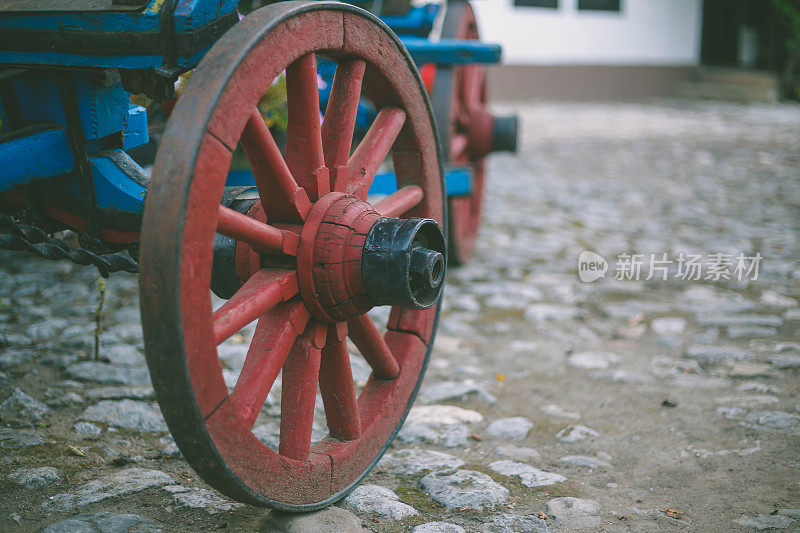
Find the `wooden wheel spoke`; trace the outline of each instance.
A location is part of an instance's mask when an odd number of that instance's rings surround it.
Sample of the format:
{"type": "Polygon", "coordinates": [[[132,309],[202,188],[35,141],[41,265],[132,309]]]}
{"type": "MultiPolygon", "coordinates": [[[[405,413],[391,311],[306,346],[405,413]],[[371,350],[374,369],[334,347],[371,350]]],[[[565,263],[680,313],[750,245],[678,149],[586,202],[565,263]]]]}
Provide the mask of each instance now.
{"type": "Polygon", "coordinates": [[[257,272],[224,304],[214,312],[213,317],[215,342],[219,344],[248,324],[255,320],[281,302],[289,299],[298,293],[296,272],[278,269],[262,269],[257,272]]]}
{"type": "Polygon", "coordinates": [[[406,114],[401,108],[385,108],[380,110],[365,136],[362,140],[350,159],[348,165],[348,172],[350,179],[347,192],[355,195],[362,199],[366,199],[370,187],[377,171],[391,149],[405,122],[406,114]]]}
{"type": "Polygon", "coordinates": [[[469,141],[467,134],[460,133],[455,135],[451,138],[450,155],[449,153],[450,161],[461,161],[467,157],[467,152],[469,141]]]}
{"type": "Polygon", "coordinates": [[[233,239],[247,243],[255,250],[262,253],[269,253],[280,252],[291,255],[296,255],[299,242],[299,236],[289,231],[279,229],[242,214],[226,207],[220,206],[219,211],[217,232],[233,239]]]}
{"type": "Polygon", "coordinates": [[[260,317],[243,366],[235,386],[227,401],[232,403],[234,411],[247,427],[252,427],[266,399],[298,336],[303,330],[309,319],[309,313],[300,301],[282,303],[260,317]]]}
{"type": "Polygon", "coordinates": [[[299,222],[304,219],[311,206],[307,193],[298,185],[264,121],[258,109],[254,109],[248,119],[240,141],[250,163],[265,213],[269,216],[299,222]]]}
{"type": "Polygon", "coordinates": [[[329,176],[325,163],[321,134],[318,83],[315,54],[308,54],[293,62],[286,70],[286,79],[288,114],[286,160],[289,169],[299,185],[305,189],[309,197],[314,201],[330,190],[329,176]]]}
{"type": "Polygon", "coordinates": [[[347,329],[344,323],[329,326],[328,333],[328,341],[322,352],[322,356],[319,383],[329,430],[332,437],[344,440],[353,440],[359,438],[361,434],[360,417],[348,350],[345,340],[347,329]]]}
{"type": "Polygon", "coordinates": [[[349,336],[357,346],[361,354],[373,370],[376,376],[383,379],[394,379],[399,374],[400,368],[388,345],[377,329],[373,321],[368,315],[364,314],[348,322],[349,336]]]}
{"type": "Polygon", "coordinates": [[[325,163],[331,174],[332,190],[345,193],[348,179],[347,168],[355,126],[362,83],[366,65],[365,61],[357,59],[340,62],[337,66],[330,95],[321,129],[325,163]]]}
{"type": "Polygon", "coordinates": [[[376,203],[373,207],[380,214],[387,217],[398,217],[405,213],[420,203],[424,196],[424,192],[421,187],[414,185],[400,188],[400,189],[376,203]]]}
{"type": "Polygon", "coordinates": [[[325,338],[325,326],[314,321],[310,321],[305,330],[292,349],[283,367],[281,402],[281,414],[279,454],[302,462],[308,458],[310,447],[317,388],[319,378],[321,354],[320,350],[325,338]]]}
{"type": "Polygon", "coordinates": [[[467,109],[474,107],[481,106],[481,94],[483,86],[483,72],[480,65],[465,65],[462,67],[462,79],[463,79],[461,99],[467,109]]]}

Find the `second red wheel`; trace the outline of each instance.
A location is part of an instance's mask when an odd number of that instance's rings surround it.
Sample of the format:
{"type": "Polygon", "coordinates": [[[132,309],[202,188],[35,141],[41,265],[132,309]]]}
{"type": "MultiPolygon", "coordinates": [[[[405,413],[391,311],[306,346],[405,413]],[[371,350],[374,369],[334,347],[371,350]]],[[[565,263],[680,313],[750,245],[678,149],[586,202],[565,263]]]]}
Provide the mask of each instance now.
{"type": "MultiPolygon", "coordinates": [[[[473,253],[481,219],[485,188],[485,158],[489,153],[499,150],[516,151],[517,117],[495,117],[489,113],[486,77],[486,69],[481,63],[449,66],[436,66],[434,71],[431,65],[426,65],[433,80],[431,94],[445,164],[449,167],[467,167],[471,175],[471,191],[465,195],[452,196],[448,200],[449,234],[448,242],[450,263],[457,266],[466,263],[473,253]]],[[[480,36],[474,11],[467,0],[455,0],[445,3],[446,11],[440,37],[448,39],[479,40],[480,36]]]]}

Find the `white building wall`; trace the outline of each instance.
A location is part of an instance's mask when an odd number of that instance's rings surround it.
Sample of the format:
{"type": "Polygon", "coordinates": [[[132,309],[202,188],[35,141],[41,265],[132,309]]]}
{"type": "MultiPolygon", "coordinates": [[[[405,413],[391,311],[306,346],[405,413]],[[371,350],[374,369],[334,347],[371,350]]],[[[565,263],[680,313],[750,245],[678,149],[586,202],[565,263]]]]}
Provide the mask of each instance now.
{"type": "Polygon", "coordinates": [[[482,40],[503,44],[504,64],[531,65],[630,65],[687,66],[699,64],[702,14],[702,0],[622,0],[620,12],[577,10],[578,0],[559,0],[559,8],[514,7],[513,0],[475,0],[473,4],[477,13],[482,40]]]}

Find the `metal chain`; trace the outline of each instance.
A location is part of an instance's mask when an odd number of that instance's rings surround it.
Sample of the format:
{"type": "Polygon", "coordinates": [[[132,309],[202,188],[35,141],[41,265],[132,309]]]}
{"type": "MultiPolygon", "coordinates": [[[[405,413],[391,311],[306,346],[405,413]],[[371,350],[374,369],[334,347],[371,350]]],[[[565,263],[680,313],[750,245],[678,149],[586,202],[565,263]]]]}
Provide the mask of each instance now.
{"type": "MultiPolygon", "coordinates": [[[[17,223],[11,216],[0,213],[0,248],[15,251],[28,251],[49,260],[56,260],[67,259],[76,264],[84,266],[93,265],[97,268],[101,276],[107,278],[109,274],[121,271],[132,273],[138,273],[138,266],[136,261],[119,253],[100,254],[81,248],[72,248],[66,241],[50,236],[40,228],[30,225],[17,223]]],[[[133,243],[129,249],[129,253],[136,257],[138,248],[137,243],[133,243]]]]}

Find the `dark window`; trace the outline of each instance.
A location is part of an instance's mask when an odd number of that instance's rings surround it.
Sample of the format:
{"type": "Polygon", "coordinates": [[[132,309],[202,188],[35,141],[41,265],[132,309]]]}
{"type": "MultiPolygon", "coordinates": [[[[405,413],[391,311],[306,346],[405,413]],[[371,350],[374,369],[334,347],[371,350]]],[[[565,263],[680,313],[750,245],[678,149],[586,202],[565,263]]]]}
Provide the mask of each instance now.
{"type": "Polygon", "coordinates": [[[558,8],[558,0],[514,0],[514,5],[517,7],[530,7],[553,8],[558,8]]]}
{"type": "Polygon", "coordinates": [[[620,11],[620,0],[578,0],[578,9],[581,10],[617,11],[620,11]]]}

